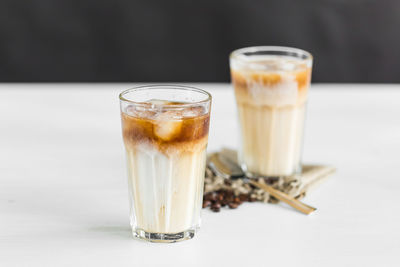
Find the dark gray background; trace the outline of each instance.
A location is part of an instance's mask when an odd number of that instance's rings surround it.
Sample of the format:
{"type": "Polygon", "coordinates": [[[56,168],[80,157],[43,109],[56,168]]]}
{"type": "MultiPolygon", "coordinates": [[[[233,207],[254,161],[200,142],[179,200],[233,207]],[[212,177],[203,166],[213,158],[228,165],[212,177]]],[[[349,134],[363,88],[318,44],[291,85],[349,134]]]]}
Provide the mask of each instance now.
{"type": "Polygon", "coordinates": [[[298,47],[310,51],[315,57],[313,76],[313,82],[400,82],[400,0],[282,0],[278,1],[212,0],[167,0],[161,1],[147,0],[108,0],[0,0],[0,82],[57,82],[61,81],[82,82],[155,82],[163,81],[190,82],[229,82],[228,54],[234,49],[256,45],[281,45],[298,47]]]}

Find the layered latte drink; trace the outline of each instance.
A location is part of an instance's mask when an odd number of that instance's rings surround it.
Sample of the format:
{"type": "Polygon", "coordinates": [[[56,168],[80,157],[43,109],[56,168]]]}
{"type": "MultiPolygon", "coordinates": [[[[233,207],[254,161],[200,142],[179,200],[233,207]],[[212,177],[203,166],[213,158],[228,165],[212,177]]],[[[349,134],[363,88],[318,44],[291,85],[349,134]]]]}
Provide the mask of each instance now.
{"type": "Polygon", "coordinates": [[[299,49],[280,47],[251,47],[234,51],[230,56],[231,77],[235,92],[241,131],[241,146],[239,152],[239,161],[245,171],[251,175],[274,176],[287,176],[301,172],[301,158],[306,105],[311,76],[312,58],[310,54],[299,49]]]}
{"type": "Polygon", "coordinates": [[[131,209],[131,223],[134,235],[151,241],[170,242],[191,238],[199,226],[203,192],[210,109],[210,95],[204,91],[198,89],[178,86],[152,86],[141,88],[132,89],[121,94],[121,110],[123,135],[127,156],[128,173],[131,209]]]}

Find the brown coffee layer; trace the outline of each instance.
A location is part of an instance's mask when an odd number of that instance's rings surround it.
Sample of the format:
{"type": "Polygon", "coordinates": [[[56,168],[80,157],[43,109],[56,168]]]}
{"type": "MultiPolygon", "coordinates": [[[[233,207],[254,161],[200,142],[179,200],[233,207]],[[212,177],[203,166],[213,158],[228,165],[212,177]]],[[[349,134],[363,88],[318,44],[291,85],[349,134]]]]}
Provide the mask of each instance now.
{"type": "Polygon", "coordinates": [[[205,114],[197,117],[184,117],[179,119],[169,118],[171,119],[165,118],[162,120],[155,118],[146,118],[129,115],[123,112],[122,117],[123,136],[126,146],[133,146],[141,144],[150,144],[156,146],[159,150],[164,151],[176,148],[177,149],[184,149],[187,151],[197,150],[199,145],[203,148],[207,144],[207,140],[209,128],[209,114],[205,114]]]}

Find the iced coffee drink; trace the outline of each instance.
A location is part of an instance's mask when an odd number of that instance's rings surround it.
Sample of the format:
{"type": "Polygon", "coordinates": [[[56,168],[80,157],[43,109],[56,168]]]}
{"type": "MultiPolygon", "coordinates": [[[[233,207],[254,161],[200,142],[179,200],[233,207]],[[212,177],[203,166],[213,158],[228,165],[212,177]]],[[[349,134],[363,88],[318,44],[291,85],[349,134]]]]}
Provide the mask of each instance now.
{"type": "Polygon", "coordinates": [[[250,47],[234,51],[230,57],[231,79],[234,87],[240,124],[241,140],[239,152],[239,161],[242,167],[249,175],[276,176],[287,176],[301,172],[301,158],[306,105],[311,76],[312,58],[308,52],[299,49],[282,47],[250,47]]]}
{"type": "Polygon", "coordinates": [[[144,239],[157,242],[172,242],[187,239],[193,237],[200,223],[200,214],[202,202],[209,123],[211,98],[207,92],[195,88],[176,86],[148,86],[127,90],[120,95],[123,136],[127,157],[128,175],[131,211],[131,224],[134,236],[144,239]]]}

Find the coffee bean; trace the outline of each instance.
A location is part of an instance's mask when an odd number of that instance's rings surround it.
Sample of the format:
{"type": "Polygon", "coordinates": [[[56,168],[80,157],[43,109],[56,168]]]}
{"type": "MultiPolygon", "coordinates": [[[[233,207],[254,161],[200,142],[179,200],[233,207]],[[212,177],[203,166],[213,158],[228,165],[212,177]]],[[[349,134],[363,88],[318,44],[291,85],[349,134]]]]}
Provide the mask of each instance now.
{"type": "Polygon", "coordinates": [[[248,201],[249,198],[247,194],[241,194],[240,193],[239,198],[241,202],[248,201]]]}
{"type": "Polygon", "coordinates": [[[232,195],[230,195],[225,198],[228,203],[229,203],[234,201],[234,196],[232,195]]]}
{"type": "Polygon", "coordinates": [[[203,208],[205,208],[211,205],[211,201],[209,200],[203,200],[203,208]]]}
{"type": "Polygon", "coordinates": [[[219,212],[221,207],[220,203],[216,202],[218,203],[213,203],[211,206],[211,210],[215,212],[219,212]]]}
{"type": "Polygon", "coordinates": [[[224,206],[230,203],[229,199],[227,197],[223,197],[225,198],[220,202],[222,206],[224,206]]]}
{"type": "Polygon", "coordinates": [[[229,203],[228,205],[230,209],[235,209],[241,204],[237,203],[229,203]]]}
{"type": "Polygon", "coordinates": [[[205,199],[212,201],[216,201],[217,195],[218,194],[214,192],[210,192],[205,195],[205,199]]]}
{"type": "Polygon", "coordinates": [[[234,194],[233,191],[227,191],[229,190],[225,191],[225,195],[226,197],[231,196],[235,195],[234,194]]]}

